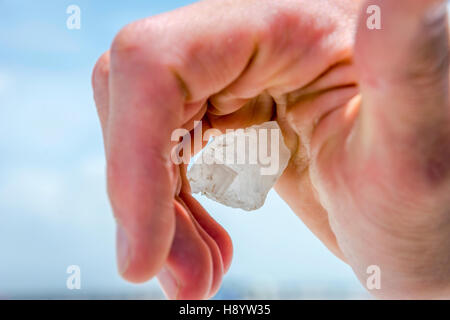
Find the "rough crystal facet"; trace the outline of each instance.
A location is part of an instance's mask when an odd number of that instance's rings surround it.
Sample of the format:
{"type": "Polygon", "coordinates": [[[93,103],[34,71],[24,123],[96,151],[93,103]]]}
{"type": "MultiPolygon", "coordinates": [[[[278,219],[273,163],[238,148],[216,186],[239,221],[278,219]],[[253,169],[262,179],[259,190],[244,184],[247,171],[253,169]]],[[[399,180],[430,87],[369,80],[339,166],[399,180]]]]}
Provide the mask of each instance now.
{"type": "Polygon", "coordinates": [[[290,152],[285,143],[279,127],[275,120],[241,130],[235,130],[214,138],[205,148],[189,170],[187,176],[190,183],[192,192],[204,194],[209,198],[230,207],[243,209],[249,211],[258,209],[263,205],[269,191],[274,185],[285,169],[290,159],[290,152]]]}

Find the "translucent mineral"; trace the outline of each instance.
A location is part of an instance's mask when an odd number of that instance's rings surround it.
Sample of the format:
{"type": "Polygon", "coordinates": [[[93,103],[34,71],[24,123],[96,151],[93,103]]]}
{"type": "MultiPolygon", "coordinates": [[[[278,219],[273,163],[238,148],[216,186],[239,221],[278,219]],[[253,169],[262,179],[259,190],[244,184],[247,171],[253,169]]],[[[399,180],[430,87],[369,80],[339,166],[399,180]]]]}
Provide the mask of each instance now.
{"type": "Polygon", "coordinates": [[[188,171],[187,177],[193,193],[200,193],[211,199],[230,207],[243,209],[249,211],[258,209],[263,205],[268,193],[286,168],[290,158],[290,152],[285,143],[280,129],[276,121],[270,121],[262,124],[249,127],[245,129],[229,130],[224,134],[216,137],[206,146],[188,171]]]}

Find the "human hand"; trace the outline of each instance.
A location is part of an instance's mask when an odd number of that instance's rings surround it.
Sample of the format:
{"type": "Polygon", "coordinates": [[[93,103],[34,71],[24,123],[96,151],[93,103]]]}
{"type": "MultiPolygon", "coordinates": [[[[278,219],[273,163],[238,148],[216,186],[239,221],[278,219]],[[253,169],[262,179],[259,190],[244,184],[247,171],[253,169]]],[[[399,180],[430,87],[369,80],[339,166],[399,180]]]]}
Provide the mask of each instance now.
{"type": "MultiPolygon", "coordinates": [[[[379,163],[367,176],[365,170],[379,154],[390,165],[393,157],[405,171],[416,154],[399,156],[392,151],[405,145],[402,129],[384,138],[368,134],[365,127],[378,134],[379,128],[390,128],[401,119],[394,111],[389,122],[373,114],[372,101],[381,101],[370,75],[381,79],[398,61],[387,60],[368,72],[366,63],[376,58],[380,50],[367,53],[374,36],[381,43],[399,35],[374,31],[370,34],[360,30],[356,47],[357,69],[352,64],[353,35],[359,1],[207,1],[131,24],[119,33],[110,50],[98,62],[93,74],[94,93],[103,130],[108,167],[108,191],[118,224],[118,254],[119,270],[126,279],[136,282],[144,281],[157,274],[163,288],[170,298],[208,298],[217,291],[223,274],[231,264],[232,244],[225,231],[215,223],[192,197],[183,176],[183,168],[170,163],[170,135],[174,129],[182,127],[192,129],[193,121],[201,119],[209,126],[221,129],[247,126],[266,121],[276,116],[284,132],[287,143],[294,154],[276,189],[281,196],[330,250],[350,264],[362,281],[369,258],[377,258],[369,264],[379,264],[383,271],[384,292],[394,295],[405,287],[395,285],[398,274],[410,276],[407,269],[393,272],[405,252],[414,251],[415,242],[401,239],[402,231],[441,228],[436,237],[445,243],[441,246],[431,239],[431,232],[424,235],[426,242],[421,248],[436,248],[437,258],[445,259],[448,246],[448,216],[434,212],[423,218],[423,208],[417,205],[415,216],[422,216],[418,224],[402,226],[396,221],[396,232],[379,230],[379,224],[387,224],[395,212],[404,218],[411,213],[411,204],[406,206],[402,188],[391,188],[401,183],[412,184],[407,178],[404,183],[379,163]],[[381,146],[367,156],[368,141],[381,146]],[[363,106],[360,110],[357,81],[361,82],[363,106]],[[390,261],[386,252],[391,248],[401,248],[390,261]],[[392,277],[394,286],[390,286],[385,282],[392,277]],[[337,179],[345,174],[346,180],[337,179]]],[[[420,202],[421,196],[434,202],[432,209],[445,205],[445,189],[449,184],[441,181],[431,194],[423,192],[417,177],[421,193],[412,189],[410,200],[420,202]]],[[[410,23],[418,22],[422,7],[412,11],[410,23]]],[[[437,150],[433,149],[433,161],[442,164],[446,154],[434,157],[437,150]]],[[[431,140],[441,136],[438,127],[433,127],[431,140]]],[[[402,177],[418,172],[417,166],[412,166],[402,177]]],[[[448,109],[440,104],[443,118],[448,120],[448,109]]],[[[401,54],[411,55],[405,42],[401,54]]],[[[409,86],[409,79],[405,76],[402,88],[409,86]]],[[[387,95],[390,104],[395,104],[392,95],[387,95]]],[[[405,255],[407,262],[418,256],[405,255]]],[[[440,93],[449,91],[447,85],[440,93]]]]}

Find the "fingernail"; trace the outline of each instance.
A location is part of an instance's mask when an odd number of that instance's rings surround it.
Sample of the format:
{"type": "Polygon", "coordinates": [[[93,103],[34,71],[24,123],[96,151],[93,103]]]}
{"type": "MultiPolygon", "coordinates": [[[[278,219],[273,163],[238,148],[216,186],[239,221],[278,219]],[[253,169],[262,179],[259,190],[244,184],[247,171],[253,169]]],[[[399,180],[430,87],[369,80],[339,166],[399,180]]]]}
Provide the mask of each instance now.
{"type": "Polygon", "coordinates": [[[119,224],[117,224],[117,235],[116,233],[117,241],[116,245],[117,249],[117,259],[119,272],[122,276],[125,273],[128,267],[130,259],[130,246],[128,236],[125,229],[119,224]]]}
{"type": "Polygon", "coordinates": [[[167,268],[163,268],[158,274],[158,280],[167,298],[172,300],[177,299],[178,294],[179,290],[179,284],[175,277],[172,274],[167,268]]]}

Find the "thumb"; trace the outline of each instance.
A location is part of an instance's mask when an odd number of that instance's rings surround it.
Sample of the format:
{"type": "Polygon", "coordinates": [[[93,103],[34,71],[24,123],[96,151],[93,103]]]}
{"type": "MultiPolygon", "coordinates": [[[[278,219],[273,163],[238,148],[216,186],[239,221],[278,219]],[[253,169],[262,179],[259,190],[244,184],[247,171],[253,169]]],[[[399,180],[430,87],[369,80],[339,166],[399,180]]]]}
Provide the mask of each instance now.
{"type": "Polygon", "coordinates": [[[447,12],[446,1],[438,0],[373,0],[364,5],[356,38],[355,61],[359,75],[361,92],[363,98],[361,114],[362,126],[366,139],[371,145],[384,135],[390,138],[394,136],[404,139],[411,138],[424,128],[436,128],[436,124],[449,120],[448,95],[448,86],[449,50],[447,12]]]}

